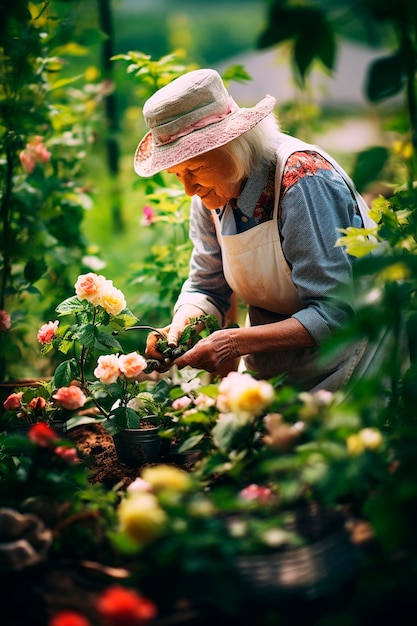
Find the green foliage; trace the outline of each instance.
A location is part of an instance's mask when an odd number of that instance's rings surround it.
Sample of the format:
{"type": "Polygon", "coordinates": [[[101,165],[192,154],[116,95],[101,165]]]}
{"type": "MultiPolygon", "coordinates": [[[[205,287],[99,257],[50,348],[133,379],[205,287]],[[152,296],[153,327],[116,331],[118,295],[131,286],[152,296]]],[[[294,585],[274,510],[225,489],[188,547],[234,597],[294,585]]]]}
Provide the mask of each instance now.
{"type": "Polygon", "coordinates": [[[0,97],[0,205],[2,218],[0,228],[1,248],[0,265],[2,276],[0,287],[0,308],[11,316],[11,328],[1,336],[0,359],[0,377],[3,381],[19,374],[18,364],[22,357],[27,310],[36,297],[38,319],[49,316],[53,300],[59,299],[71,284],[86,250],[86,242],[80,229],[85,210],[91,207],[91,198],[82,183],[82,164],[93,138],[100,115],[97,108],[102,98],[100,87],[86,82],[82,76],[64,76],[66,59],[87,53],[85,46],[97,41],[97,35],[92,39],[92,31],[81,34],[69,18],[73,3],[47,2],[41,1],[33,3],[20,0],[4,11],[0,33],[0,67],[2,78],[0,97]],[[76,44],[72,38],[79,37],[76,44]]]}
{"type": "Polygon", "coordinates": [[[268,19],[268,25],[260,37],[258,43],[260,47],[264,47],[290,40],[293,45],[293,59],[302,83],[314,60],[318,58],[328,70],[333,70],[336,56],[336,47],[334,33],[326,18],[325,13],[319,8],[309,5],[294,5],[290,2],[284,2],[280,1],[271,3],[268,19]]]}

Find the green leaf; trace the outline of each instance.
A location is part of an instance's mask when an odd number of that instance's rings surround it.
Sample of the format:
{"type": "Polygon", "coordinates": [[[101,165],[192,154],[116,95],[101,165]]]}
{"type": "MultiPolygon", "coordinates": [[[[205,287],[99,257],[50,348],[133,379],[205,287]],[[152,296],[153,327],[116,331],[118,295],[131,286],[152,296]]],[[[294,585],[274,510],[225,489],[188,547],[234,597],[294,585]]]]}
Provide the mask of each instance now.
{"type": "Polygon", "coordinates": [[[219,449],[225,451],[231,448],[233,443],[239,435],[242,429],[242,424],[234,414],[224,414],[212,430],[212,434],[214,442],[219,449]]]}
{"type": "Polygon", "coordinates": [[[402,55],[397,53],[391,56],[378,59],[370,66],[365,87],[365,91],[366,95],[371,102],[376,102],[395,95],[401,91],[405,84],[406,80],[406,72],[405,61],[402,55]]]}
{"type": "Polygon", "coordinates": [[[55,388],[65,387],[69,386],[72,381],[79,378],[80,374],[78,363],[75,359],[71,359],[62,363],[56,368],[53,379],[53,383],[55,388]]]}
{"type": "Polygon", "coordinates": [[[118,341],[113,335],[106,333],[101,332],[95,329],[95,335],[94,348],[101,351],[112,350],[112,351],[117,350],[121,351],[123,350],[121,345],[118,341]]]}
{"type": "Polygon", "coordinates": [[[96,327],[91,323],[87,324],[80,326],[76,333],[76,338],[82,346],[89,348],[94,347],[96,339],[96,327]]]}
{"type": "Polygon", "coordinates": [[[282,7],[279,3],[275,2],[271,4],[267,22],[268,26],[258,39],[258,48],[264,48],[277,44],[295,37],[299,29],[299,8],[282,7]]]}
{"type": "Polygon", "coordinates": [[[233,65],[228,67],[226,71],[223,72],[222,77],[224,82],[226,83],[229,81],[243,82],[252,80],[252,78],[247,72],[247,71],[243,65],[233,65]]]}
{"type": "Polygon", "coordinates": [[[111,327],[117,330],[122,330],[134,325],[139,321],[137,317],[133,315],[129,309],[124,309],[118,316],[111,317],[110,322],[111,327]]]}
{"type": "Polygon", "coordinates": [[[387,148],[380,146],[373,146],[359,153],[356,159],[351,176],[359,192],[362,192],[367,186],[371,182],[377,179],[388,160],[389,156],[389,152],[387,148]]]}
{"type": "Polygon", "coordinates": [[[26,264],[24,270],[24,277],[28,282],[33,283],[40,279],[47,271],[47,265],[45,261],[44,257],[38,258],[31,257],[26,264]]]}
{"type": "Polygon", "coordinates": [[[181,444],[178,449],[179,452],[184,452],[193,448],[203,439],[204,435],[204,433],[202,434],[194,435],[190,437],[183,442],[181,444]]]}
{"type": "Polygon", "coordinates": [[[66,354],[72,349],[74,345],[74,341],[65,339],[61,341],[59,345],[59,350],[61,353],[66,354]]]}
{"type": "MultiPolygon", "coordinates": [[[[87,304],[86,300],[80,301],[78,297],[74,296],[67,299],[60,303],[55,309],[58,314],[61,315],[82,311],[86,308],[87,304]]],[[[88,306],[92,306],[91,303],[88,303],[88,306]]]]}

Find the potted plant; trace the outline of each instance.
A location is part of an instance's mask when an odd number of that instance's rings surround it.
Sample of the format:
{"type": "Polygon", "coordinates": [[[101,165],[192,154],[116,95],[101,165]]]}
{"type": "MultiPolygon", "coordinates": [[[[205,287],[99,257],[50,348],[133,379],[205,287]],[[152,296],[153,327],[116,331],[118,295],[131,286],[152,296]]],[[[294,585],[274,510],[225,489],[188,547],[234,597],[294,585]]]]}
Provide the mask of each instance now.
{"type": "Polygon", "coordinates": [[[67,423],[76,410],[80,409],[87,403],[87,398],[81,389],[75,385],[70,388],[54,389],[52,381],[39,381],[25,386],[20,386],[7,397],[3,404],[4,412],[0,419],[1,429],[7,432],[17,432],[23,434],[27,433],[32,425],[42,422],[52,426],[61,436],[65,437],[67,433],[67,423]]]}
{"type": "Polygon", "coordinates": [[[38,331],[42,357],[54,349],[67,357],[57,367],[50,381],[10,394],[4,402],[5,414],[4,420],[9,426],[12,421],[25,424],[43,421],[47,423],[59,417],[66,421],[73,417],[72,425],[77,423],[77,416],[88,411],[92,419],[99,420],[112,436],[121,461],[136,466],[159,460],[161,439],[160,435],[163,430],[169,445],[172,408],[169,401],[169,395],[172,384],[170,377],[158,378],[153,372],[161,362],[169,358],[173,360],[193,345],[206,333],[210,333],[218,327],[214,316],[202,316],[191,321],[182,334],[178,347],[170,349],[162,332],[157,344],[161,359],[147,359],[137,351],[126,354],[116,336],[130,329],[154,329],[148,326],[131,326],[137,319],[127,307],[123,293],[103,276],[91,272],[79,276],[75,285],[75,295],[61,302],[56,308],[57,315],[67,320],[62,324],[59,319],[45,323],[38,331]]]}
{"type": "Polygon", "coordinates": [[[136,352],[128,354],[117,355],[113,354],[100,356],[94,374],[99,380],[90,384],[89,389],[96,403],[103,413],[103,401],[112,405],[107,409],[103,425],[113,438],[117,455],[120,461],[130,466],[140,467],[147,462],[157,462],[160,457],[161,439],[159,435],[162,426],[165,422],[164,415],[164,409],[170,389],[170,382],[164,378],[158,381],[139,381],[147,366],[147,360],[136,352]]]}

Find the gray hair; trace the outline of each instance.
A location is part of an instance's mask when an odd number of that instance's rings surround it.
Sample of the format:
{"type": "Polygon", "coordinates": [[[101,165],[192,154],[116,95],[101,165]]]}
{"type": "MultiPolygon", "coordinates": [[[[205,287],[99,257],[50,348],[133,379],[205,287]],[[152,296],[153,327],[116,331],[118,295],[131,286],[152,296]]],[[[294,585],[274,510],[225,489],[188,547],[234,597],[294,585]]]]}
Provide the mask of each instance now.
{"type": "Polygon", "coordinates": [[[248,177],[250,173],[258,168],[261,162],[269,164],[273,163],[276,159],[276,144],[280,129],[277,118],[272,112],[254,127],[223,146],[217,148],[212,152],[221,152],[231,160],[235,166],[235,171],[232,179],[227,182],[237,182],[248,177]]]}

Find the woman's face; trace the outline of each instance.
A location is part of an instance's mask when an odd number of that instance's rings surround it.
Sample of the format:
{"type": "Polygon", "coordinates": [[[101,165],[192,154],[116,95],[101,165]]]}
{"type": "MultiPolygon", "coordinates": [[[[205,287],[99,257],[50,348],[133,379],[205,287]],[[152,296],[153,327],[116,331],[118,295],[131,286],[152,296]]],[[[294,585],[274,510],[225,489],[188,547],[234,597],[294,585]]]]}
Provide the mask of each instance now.
{"type": "Polygon", "coordinates": [[[205,206],[209,209],[215,209],[223,206],[232,198],[238,197],[242,186],[242,181],[232,183],[228,182],[233,176],[235,169],[233,164],[230,159],[220,150],[216,149],[207,153],[171,167],[167,171],[170,173],[174,173],[184,186],[185,193],[189,196],[197,195],[201,198],[205,206]]]}

